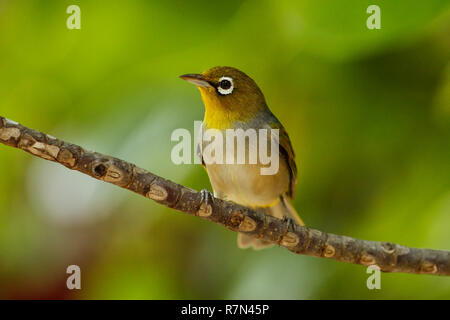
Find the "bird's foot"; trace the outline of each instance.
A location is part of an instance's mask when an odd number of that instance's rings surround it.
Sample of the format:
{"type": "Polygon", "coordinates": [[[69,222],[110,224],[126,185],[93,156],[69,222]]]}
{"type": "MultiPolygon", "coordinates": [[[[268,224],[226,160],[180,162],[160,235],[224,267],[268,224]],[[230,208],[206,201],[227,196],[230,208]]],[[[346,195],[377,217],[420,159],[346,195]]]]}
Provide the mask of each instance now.
{"type": "Polygon", "coordinates": [[[209,190],[205,189],[204,189],[200,191],[201,195],[201,203],[199,208],[197,212],[198,215],[203,217],[207,217],[211,215],[214,201],[214,198],[212,194],[209,190]]]}
{"type": "Polygon", "coordinates": [[[295,224],[293,220],[293,219],[290,218],[286,216],[284,218],[285,223],[286,221],[287,223],[287,229],[290,231],[294,230],[294,226],[295,224]]]}

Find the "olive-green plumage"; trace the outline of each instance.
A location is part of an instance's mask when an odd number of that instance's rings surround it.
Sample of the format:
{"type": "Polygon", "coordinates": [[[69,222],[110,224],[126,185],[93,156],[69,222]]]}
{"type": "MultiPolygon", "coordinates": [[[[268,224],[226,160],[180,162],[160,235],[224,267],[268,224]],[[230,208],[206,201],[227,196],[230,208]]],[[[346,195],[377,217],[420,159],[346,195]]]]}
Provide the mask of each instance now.
{"type": "MultiPolygon", "coordinates": [[[[245,206],[248,206],[279,218],[288,216],[303,226],[302,221],[291,204],[289,199],[293,198],[297,181],[297,169],[294,159],[294,152],[287,132],[268,107],[263,94],[255,82],[243,72],[231,67],[215,67],[200,74],[188,74],[180,77],[197,85],[200,91],[205,107],[205,115],[203,123],[204,129],[216,129],[222,131],[225,137],[225,129],[255,129],[257,133],[259,129],[279,129],[279,135],[277,143],[279,147],[279,170],[273,175],[262,175],[260,168],[267,166],[258,160],[256,164],[250,164],[246,160],[245,164],[228,164],[206,163],[205,167],[208,173],[215,195],[220,198],[230,200],[245,206]]],[[[239,233],[238,244],[241,248],[252,247],[256,249],[264,247],[269,244],[239,233]]],[[[200,150],[204,150],[205,145],[203,141],[200,150]]],[[[206,156],[201,152],[200,156],[206,156]]],[[[250,146],[246,145],[247,151],[250,146]]],[[[273,139],[269,134],[269,139],[273,139]]]]}

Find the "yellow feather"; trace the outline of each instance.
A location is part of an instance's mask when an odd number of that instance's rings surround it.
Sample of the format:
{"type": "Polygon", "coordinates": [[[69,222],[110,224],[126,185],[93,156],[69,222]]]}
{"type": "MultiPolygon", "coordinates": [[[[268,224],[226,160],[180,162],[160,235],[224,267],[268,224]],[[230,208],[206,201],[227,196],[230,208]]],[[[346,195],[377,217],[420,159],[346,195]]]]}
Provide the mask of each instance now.
{"type": "Polygon", "coordinates": [[[237,121],[247,121],[254,117],[256,111],[256,107],[252,108],[252,106],[239,106],[238,101],[219,100],[218,96],[213,92],[209,92],[216,89],[199,87],[200,93],[205,106],[205,116],[204,120],[207,127],[221,130],[226,129],[233,128],[233,124],[237,121]],[[229,105],[230,102],[236,104],[229,105]]]}

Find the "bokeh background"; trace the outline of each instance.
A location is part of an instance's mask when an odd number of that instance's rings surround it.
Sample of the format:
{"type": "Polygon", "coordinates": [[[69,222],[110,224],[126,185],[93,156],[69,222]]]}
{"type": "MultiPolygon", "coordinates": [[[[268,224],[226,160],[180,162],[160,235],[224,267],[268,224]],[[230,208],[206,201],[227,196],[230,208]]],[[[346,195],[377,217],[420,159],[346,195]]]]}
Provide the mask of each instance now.
{"type": "MultiPolygon", "coordinates": [[[[239,67],[255,79],[264,92],[269,105],[288,130],[296,152],[299,177],[295,205],[308,225],[329,232],[372,240],[390,241],[410,246],[450,250],[450,8],[448,0],[392,1],[335,0],[157,1],[139,0],[123,1],[4,1],[0,1],[0,115],[90,149],[123,158],[162,176],[195,189],[211,188],[206,173],[200,165],[174,165],[170,160],[172,130],[182,127],[193,131],[193,120],[202,120],[204,111],[198,90],[178,78],[179,74],[200,72],[218,64],[239,67]],[[368,30],[366,8],[372,3],[381,7],[381,30],[368,30]],[[73,3],[81,7],[81,30],[68,30],[66,8],[73,3]]],[[[277,247],[263,251],[239,250],[236,245],[236,234],[220,226],[162,207],[147,199],[0,144],[0,298],[113,299],[427,299],[450,299],[450,279],[426,275],[382,274],[380,291],[366,289],[367,272],[363,267],[294,254],[277,247]],[[81,267],[83,289],[71,291],[66,288],[66,268],[73,263],[81,267]]]]}

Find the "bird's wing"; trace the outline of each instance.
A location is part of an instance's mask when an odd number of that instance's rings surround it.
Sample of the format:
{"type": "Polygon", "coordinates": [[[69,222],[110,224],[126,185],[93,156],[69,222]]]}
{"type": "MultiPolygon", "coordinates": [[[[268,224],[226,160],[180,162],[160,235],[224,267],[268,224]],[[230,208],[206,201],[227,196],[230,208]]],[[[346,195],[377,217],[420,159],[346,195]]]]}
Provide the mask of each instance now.
{"type": "Polygon", "coordinates": [[[197,156],[201,159],[201,163],[203,167],[207,167],[205,166],[205,162],[204,162],[201,150],[201,145],[199,142],[197,145],[197,148],[196,152],[197,156]]]}
{"type": "Polygon", "coordinates": [[[198,138],[196,142],[197,143],[196,152],[197,156],[201,159],[201,163],[204,168],[206,168],[205,163],[203,159],[202,150],[202,136],[204,129],[204,127],[203,122],[201,126],[199,129],[199,133],[198,138]]]}
{"type": "Polygon", "coordinates": [[[280,155],[285,159],[287,164],[288,164],[290,176],[290,181],[289,190],[287,191],[287,195],[289,198],[293,198],[295,192],[295,188],[297,183],[297,168],[295,162],[295,156],[291,142],[287,132],[283,126],[278,121],[270,124],[272,129],[279,129],[279,141],[277,141],[280,147],[280,155]]]}

